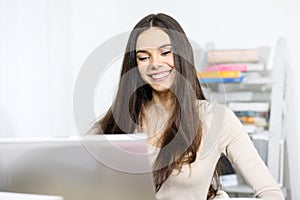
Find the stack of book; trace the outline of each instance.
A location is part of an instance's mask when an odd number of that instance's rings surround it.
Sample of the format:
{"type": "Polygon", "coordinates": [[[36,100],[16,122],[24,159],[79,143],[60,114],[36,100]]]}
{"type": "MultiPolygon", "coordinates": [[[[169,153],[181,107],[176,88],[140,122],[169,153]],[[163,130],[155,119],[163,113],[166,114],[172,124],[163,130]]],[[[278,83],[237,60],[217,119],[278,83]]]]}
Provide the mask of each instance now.
{"type": "Polygon", "coordinates": [[[260,76],[259,71],[264,71],[266,67],[265,66],[265,58],[261,58],[263,54],[265,56],[265,48],[257,49],[243,49],[213,50],[207,52],[207,59],[208,63],[204,70],[198,73],[198,78],[199,76],[200,83],[230,83],[243,82],[246,77],[250,77],[259,78],[260,76]]]}
{"type": "Polygon", "coordinates": [[[212,50],[207,52],[207,61],[203,71],[198,72],[199,81],[203,84],[204,91],[209,100],[215,101],[219,103],[225,104],[232,110],[242,123],[245,129],[249,134],[267,131],[269,127],[270,99],[269,100],[270,92],[269,83],[260,81],[263,79],[264,81],[269,77],[266,68],[269,52],[269,48],[265,47],[259,47],[261,48],[249,49],[238,49],[212,50]]]}
{"type": "Polygon", "coordinates": [[[268,130],[269,124],[269,120],[270,106],[269,102],[255,102],[251,101],[253,102],[230,102],[228,103],[228,107],[232,110],[242,123],[243,124],[246,131],[250,134],[261,132],[268,130]]]}

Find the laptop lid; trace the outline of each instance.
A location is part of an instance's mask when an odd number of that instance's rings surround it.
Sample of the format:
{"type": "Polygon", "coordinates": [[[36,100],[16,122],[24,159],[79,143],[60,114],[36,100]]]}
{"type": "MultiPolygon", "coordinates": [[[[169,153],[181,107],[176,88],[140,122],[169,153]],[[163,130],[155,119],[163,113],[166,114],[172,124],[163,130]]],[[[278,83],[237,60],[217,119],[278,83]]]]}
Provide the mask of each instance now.
{"type": "Polygon", "coordinates": [[[155,199],[151,169],[147,149],[146,138],[138,134],[132,134],[126,135],[100,135],[81,138],[77,137],[65,139],[36,139],[28,138],[24,140],[19,139],[13,140],[0,140],[0,189],[1,191],[62,196],[65,200],[93,200],[106,199],[115,200],[120,199],[124,200],[129,199],[155,199]]]}

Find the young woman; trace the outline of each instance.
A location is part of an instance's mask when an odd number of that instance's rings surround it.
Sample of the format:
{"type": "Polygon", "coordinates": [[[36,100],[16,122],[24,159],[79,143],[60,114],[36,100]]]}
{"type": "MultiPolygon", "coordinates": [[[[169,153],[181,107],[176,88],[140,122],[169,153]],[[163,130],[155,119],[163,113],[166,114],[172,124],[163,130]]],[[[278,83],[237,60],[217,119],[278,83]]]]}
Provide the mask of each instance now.
{"type": "Polygon", "coordinates": [[[267,200],[283,200],[284,196],[261,159],[240,122],[230,110],[223,106],[206,101],[198,80],[196,70],[194,66],[193,52],[190,44],[183,30],[177,21],[165,14],[153,14],[147,16],[137,23],[130,35],[124,57],[118,91],[114,102],[104,117],[95,124],[90,133],[95,134],[109,134],[141,132],[147,133],[153,164],[153,173],[157,199],[177,199],[202,200],[214,198],[218,189],[213,186],[218,182],[213,180],[216,165],[222,153],[226,155],[235,165],[241,174],[254,190],[255,196],[267,200]]]}

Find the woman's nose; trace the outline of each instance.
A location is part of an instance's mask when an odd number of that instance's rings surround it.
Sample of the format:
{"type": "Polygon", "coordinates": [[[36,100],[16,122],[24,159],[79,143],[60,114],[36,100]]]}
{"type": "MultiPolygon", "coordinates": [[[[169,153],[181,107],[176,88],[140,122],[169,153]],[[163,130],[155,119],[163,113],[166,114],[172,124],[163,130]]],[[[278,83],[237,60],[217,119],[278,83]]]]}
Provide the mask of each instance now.
{"type": "Polygon", "coordinates": [[[150,64],[153,66],[157,66],[155,67],[162,65],[162,60],[160,55],[159,54],[156,54],[152,55],[152,56],[150,60],[150,64]]]}

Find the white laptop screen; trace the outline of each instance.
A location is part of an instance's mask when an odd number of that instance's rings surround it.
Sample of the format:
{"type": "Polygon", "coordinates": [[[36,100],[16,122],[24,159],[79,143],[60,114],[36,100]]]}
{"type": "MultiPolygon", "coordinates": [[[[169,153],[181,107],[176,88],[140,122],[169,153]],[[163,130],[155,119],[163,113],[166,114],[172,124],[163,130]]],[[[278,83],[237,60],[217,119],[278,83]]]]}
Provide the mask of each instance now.
{"type": "Polygon", "coordinates": [[[146,140],[140,137],[135,137],[120,135],[100,135],[87,138],[83,140],[81,138],[65,139],[39,140],[22,140],[0,141],[0,191],[63,196],[65,200],[77,200],[120,199],[124,200],[129,199],[155,199],[152,179],[152,175],[148,156],[146,151],[147,147],[146,140]]]}

